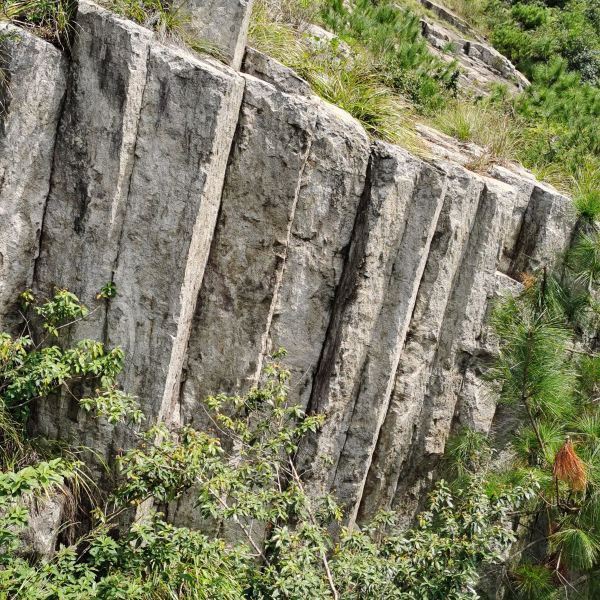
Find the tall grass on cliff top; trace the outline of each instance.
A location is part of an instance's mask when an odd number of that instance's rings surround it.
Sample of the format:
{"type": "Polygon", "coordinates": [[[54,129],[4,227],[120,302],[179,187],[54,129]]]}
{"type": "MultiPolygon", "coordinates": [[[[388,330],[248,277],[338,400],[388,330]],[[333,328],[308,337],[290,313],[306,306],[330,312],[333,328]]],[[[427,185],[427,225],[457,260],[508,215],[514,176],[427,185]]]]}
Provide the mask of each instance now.
{"type": "Polygon", "coordinates": [[[547,178],[579,198],[578,204],[587,204],[584,210],[589,211],[591,198],[589,189],[590,173],[595,172],[592,178],[597,180],[600,169],[600,14],[600,2],[596,0],[568,0],[561,2],[546,0],[523,0],[519,2],[504,0],[492,0],[465,3],[460,0],[448,0],[450,6],[461,11],[462,16],[487,32],[493,45],[515,63],[531,80],[532,86],[513,100],[499,105],[508,115],[516,115],[516,121],[522,129],[519,146],[513,157],[521,161],[543,178],[547,178]]]}
{"type": "MultiPolygon", "coordinates": [[[[562,3],[523,2],[516,3],[500,0],[469,2],[454,1],[450,4],[484,32],[492,32],[492,40],[532,78],[532,86],[513,99],[505,93],[491,93],[492,102],[472,99],[456,89],[458,68],[431,55],[421,34],[417,15],[410,10],[414,3],[328,0],[317,2],[290,0],[260,0],[256,6],[251,27],[251,42],[301,73],[320,95],[350,111],[376,136],[403,143],[407,135],[393,136],[395,127],[411,132],[411,122],[423,118],[461,139],[484,145],[488,159],[476,167],[483,170],[491,160],[517,160],[562,190],[578,196],[585,183],[579,180],[582,173],[600,172],[600,94],[593,75],[599,55],[598,16],[597,1],[585,3],[578,0],[562,3]],[[306,24],[316,20],[338,36],[330,48],[320,40],[318,54],[306,24]],[[391,113],[405,114],[405,119],[389,118],[391,103],[396,107],[391,113]],[[339,75],[352,69],[354,56],[358,65],[356,74],[339,75]],[[346,56],[342,62],[337,57],[341,47],[346,56]],[[537,13],[545,15],[538,24],[537,13]],[[514,30],[520,35],[505,34],[514,30]]],[[[590,193],[577,204],[587,203],[586,212],[590,209],[590,193]]]]}
{"type": "Polygon", "coordinates": [[[350,11],[341,4],[301,4],[291,1],[285,3],[261,0],[255,3],[250,28],[250,43],[295,70],[308,81],[319,95],[346,110],[361,122],[372,135],[420,151],[413,129],[412,101],[418,97],[421,102],[435,104],[434,97],[439,94],[444,86],[441,67],[439,81],[428,75],[433,59],[424,48],[418,32],[418,22],[408,13],[398,8],[372,12],[371,4],[363,2],[356,10],[350,11]],[[310,20],[321,22],[331,20],[328,26],[340,36],[332,40],[320,36],[309,28],[310,20]],[[380,42],[389,34],[393,40],[404,39],[402,54],[380,42]],[[374,36],[379,31],[379,42],[365,33],[370,29],[374,36]],[[344,31],[338,31],[333,24],[334,20],[344,31]],[[405,98],[410,91],[413,100],[405,98]],[[360,7],[362,19],[357,19],[360,7]]]}

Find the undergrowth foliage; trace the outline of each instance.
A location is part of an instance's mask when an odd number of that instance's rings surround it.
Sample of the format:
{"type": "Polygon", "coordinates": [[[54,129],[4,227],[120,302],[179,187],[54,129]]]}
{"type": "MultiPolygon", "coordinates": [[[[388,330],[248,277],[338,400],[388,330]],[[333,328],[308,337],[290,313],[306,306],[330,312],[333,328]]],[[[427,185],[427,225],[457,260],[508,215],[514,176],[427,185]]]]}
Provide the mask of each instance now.
{"type": "MultiPolygon", "coordinates": [[[[534,495],[535,483],[499,488],[488,494],[480,477],[471,477],[460,490],[452,490],[442,481],[435,487],[427,507],[411,530],[400,529],[395,513],[380,513],[365,527],[343,527],[343,510],[332,497],[308,497],[292,460],[302,436],[318,429],[324,417],[310,416],[287,400],[289,374],[282,364],[283,351],[269,360],[259,385],[242,396],[216,395],[205,400],[213,431],[200,432],[188,427],[170,431],[162,423],[138,434],[138,444],[118,457],[119,485],[103,503],[91,508],[91,529],[82,537],[63,544],[51,557],[37,557],[21,536],[36,498],[64,493],[84,467],[80,461],[25,451],[18,465],[6,456],[0,480],[0,597],[29,600],[78,598],[126,599],[169,598],[222,599],[387,598],[410,599],[474,598],[479,566],[499,561],[515,537],[507,525],[508,516],[534,495]],[[212,524],[205,533],[169,524],[158,510],[188,493],[194,493],[198,514],[212,524]],[[137,513],[151,502],[155,508],[137,513]]],[[[29,291],[22,296],[28,316],[22,336],[3,335],[0,356],[0,401],[3,417],[2,436],[16,439],[15,448],[36,447],[25,433],[28,410],[41,401],[52,401],[58,392],[70,394],[73,382],[85,380],[93,393],[78,402],[102,420],[139,423],[141,415],[133,399],[117,389],[115,382],[123,363],[123,353],[88,339],[63,348],[70,325],[88,316],[88,309],[71,293],[60,289],[50,301],[37,301],[29,291]],[[31,330],[43,332],[34,343],[31,330]]],[[[117,290],[105,285],[98,297],[109,302],[117,290]]]]}

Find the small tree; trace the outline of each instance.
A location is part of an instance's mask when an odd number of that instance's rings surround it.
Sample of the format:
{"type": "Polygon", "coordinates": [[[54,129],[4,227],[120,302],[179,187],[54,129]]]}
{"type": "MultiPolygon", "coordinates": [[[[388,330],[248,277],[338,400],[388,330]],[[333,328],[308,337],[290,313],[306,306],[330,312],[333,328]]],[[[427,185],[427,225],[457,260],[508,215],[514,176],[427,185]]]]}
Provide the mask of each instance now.
{"type": "Polygon", "coordinates": [[[566,257],[564,268],[554,274],[545,270],[524,276],[524,290],[519,296],[506,299],[495,310],[493,324],[500,341],[500,356],[489,376],[497,383],[501,400],[522,411],[526,423],[518,429],[513,445],[518,459],[511,474],[530,472],[541,485],[537,503],[538,521],[545,522],[545,533],[534,547],[546,554],[542,564],[535,564],[535,553],[526,553],[526,560],[515,572],[515,588],[522,597],[548,597],[548,588],[576,591],[584,597],[595,597],[588,587],[595,584],[600,563],[600,413],[597,391],[600,380],[600,358],[595,352],[597,321],[596,287],[599,279],[600,238],[594,225],[589,225],[566,257]]]}

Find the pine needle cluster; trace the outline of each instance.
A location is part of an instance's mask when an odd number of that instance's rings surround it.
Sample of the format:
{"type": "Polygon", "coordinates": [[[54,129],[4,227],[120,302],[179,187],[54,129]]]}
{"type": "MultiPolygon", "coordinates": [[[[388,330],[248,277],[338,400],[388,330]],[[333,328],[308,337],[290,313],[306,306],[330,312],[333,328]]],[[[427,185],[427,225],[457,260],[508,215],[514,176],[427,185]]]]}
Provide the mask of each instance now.
{"type": "Polygon", "coordinates": [[[511,587],[515,596],[525,598],[552,598],[559,594],[575,592],[578,598],[593,598],[600,565],[600,409],[598,405],[600,378],[600,356],[598,352],[598,324],[597,287],[599,280],[600,234],[596,222],[580,217],[577,240],[557,268],[524,274],[522,294],[504,299],[494,310],[492,324],[499,341],[499,356],[489,375],[496,386],[501,401],[512,406],[522,420],[512,445],[517,458],[508,477],[514,479],[518,473],[530,473],[540,484],[540,491],[527,516],[521,515],[521,526],[528,525],[538,529],[538,537],[528,541],[512,576],[511,587]]]}

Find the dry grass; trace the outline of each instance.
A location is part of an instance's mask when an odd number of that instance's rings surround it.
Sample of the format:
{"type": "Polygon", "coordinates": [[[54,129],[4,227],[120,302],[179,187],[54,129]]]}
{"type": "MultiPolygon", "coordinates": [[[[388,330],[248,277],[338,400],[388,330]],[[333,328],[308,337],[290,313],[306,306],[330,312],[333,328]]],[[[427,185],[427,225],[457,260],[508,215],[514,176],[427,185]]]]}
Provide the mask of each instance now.
{"type": "Polygon", "coordinates": [[[473,142],[484,149],[484,154],[480,160],[482,166],[489,163],[506,161],[514,158],[517,154],[519,141],[519,129],[518,124],[513,117],[492,106],[484,104],[472,104],[456,101],[449,105],[437,114],[433,121],[433,125],[445,133],[463,142],[473,142]]]}
{"type": "Polygon", "coordinates": [[[486,21],[485,13],[488,2],[485,0],[443,0],[440,4],[449,9],[472,26],[476,30],[480,33],[485,35],[489,32],[486,21]]]}
{"type": "Polygon", "coordinates": [[[566,482],[575,491],[582,491],[585,489],[587,482],[586,470],[583,461],[577,456],[571,441],[568,437],[567,440],[558,452],[555,457],[553,468],[553,475],[557,480],[566,482]]]}

